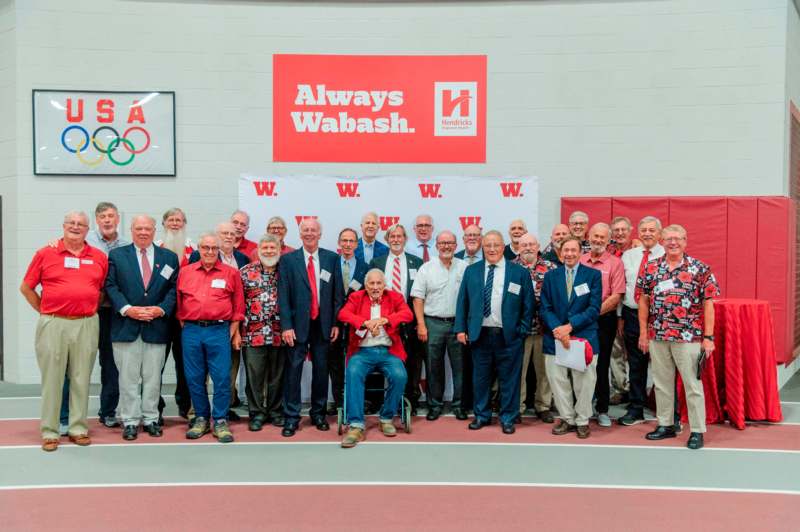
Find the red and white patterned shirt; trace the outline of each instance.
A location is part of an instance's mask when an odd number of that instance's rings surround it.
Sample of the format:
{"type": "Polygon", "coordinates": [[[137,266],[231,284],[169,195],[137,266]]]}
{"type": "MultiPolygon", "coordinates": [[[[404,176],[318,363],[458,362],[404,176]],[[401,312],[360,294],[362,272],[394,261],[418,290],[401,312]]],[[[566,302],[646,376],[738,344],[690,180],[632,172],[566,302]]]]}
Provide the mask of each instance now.
{"type": "Polygon", "coordinates": [[[281,346],[281,329],[278,308],[278,272],[276,267],[273,271],[266,270],[260,262],[253,262],[243,267],[240,271],[244,291],[245,305],[245,311],[242,340],[243,345],[255,347],[268,345],[281,346]]]}
{"type": "MultiPolygon", "coordinates": [[[[544,259],[540,253],[535,263],[525,265],[519,256],[511,261],[524,267],[529,271],[533,285],[537,309],[539,308],[541,300],[541,290],[545,274],[549,271],[556,269],[558,265],[548,260],[544,259]]],[[[531,331],[535,334],[543,335],[543,325],[541,321],[539,312],[536,313],[531,331]]]]}

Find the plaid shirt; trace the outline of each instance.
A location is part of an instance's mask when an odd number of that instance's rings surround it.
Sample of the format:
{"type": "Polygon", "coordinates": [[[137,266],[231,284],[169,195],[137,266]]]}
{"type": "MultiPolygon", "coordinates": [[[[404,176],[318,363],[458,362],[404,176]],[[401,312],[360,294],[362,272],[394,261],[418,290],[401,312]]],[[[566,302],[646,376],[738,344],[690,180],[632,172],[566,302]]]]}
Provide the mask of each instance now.
{"type": "Polygon", "coordinates": [[[245,314],[242,339],[243,345],[255,347],[269,345],[281,346],[281,331],[278,307],[278,277],[277,268],[270,272],[264,269],[260,262],[253,262],[243,267],[240,271],[243,285],[245,300],[245,314]]]}
{"type": "MultiPolygon", "coordinates": [[[[537,258],[536,262],[531,264],[525,264],[519,256],[511,261],[524,267],[529,271],[533,284],[537,308],[539,308],[541,300],[541,290],[545,274],[549,271],[556,269],[558,265],[548,260],[544,259],[540,253],[537,258]]],[[[534,318],[533,325],[531,330],[533,334],[543,334],[543,325],[538,311],[534,318]]]]}
{"type": "Polygon", "coordinates": [[[710,300],[721,294],[715,278],[706,264],[685,254],[683,260],[673,271],[669,270],[666,255],[648,262],[645,271],[637,279],[637,288],[650,298],[649,319],[649,334],[651,339],[686,343],[702,341],[703,332],[703,305],[706,300],[710,300]]]}

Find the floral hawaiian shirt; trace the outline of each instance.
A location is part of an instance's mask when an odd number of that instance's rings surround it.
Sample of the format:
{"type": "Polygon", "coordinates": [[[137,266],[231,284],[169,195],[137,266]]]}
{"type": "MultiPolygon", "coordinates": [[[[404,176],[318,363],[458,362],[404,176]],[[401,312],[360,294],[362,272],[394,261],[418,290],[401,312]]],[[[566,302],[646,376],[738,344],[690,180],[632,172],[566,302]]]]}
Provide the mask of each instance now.
{"type": "Polygon", "coordinates": [[[278,279],[277,268],[271,272],[264,269],[260,262],[254,262],[243,267],[240,271],[244,290],[245,302],[245,315],[242,339],[243,345],[255,347],[269,345],[279,346],[281,342],[281,331],[278,307],[278,279]]]}
{"type": "Polygon", "coordinates": [[[703,301],[712,299],[720,294],[719,286],[708,265],[685,254],[683,262],[673,270],[669,270],[666,255],[648,262],[645,271],[637,279],[637,288],[650,297],[649,328],[650,338],[662,341],[685,342],[698,342],[702,340],[703,332],[703,301]]]}
{"type": "MultiPolygon", "coordinates": [[[[545,274],[549,271],[556,269],[558,265],[550,261],[543,258],[541,254],[538,257],[536,262],[532,264],[524,264],[519,256],[511,261],[524,267],[529,271],[533,284],[537,310],[540,306],[541,290],[545,274]]],[[[536,334],[543,334],[543,326],[540,317],[539,312],[537,312],[533,324],[532,331],[536,334]]]]}

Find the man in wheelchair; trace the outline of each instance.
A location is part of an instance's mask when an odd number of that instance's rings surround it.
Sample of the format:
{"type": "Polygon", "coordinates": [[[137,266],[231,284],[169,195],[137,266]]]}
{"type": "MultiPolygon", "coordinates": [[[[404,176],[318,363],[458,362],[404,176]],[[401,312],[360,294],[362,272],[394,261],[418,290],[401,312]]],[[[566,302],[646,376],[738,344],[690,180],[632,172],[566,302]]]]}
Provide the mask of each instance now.
{"type": "Polygon", "coordinates": [[[351,326],[347,352],[345,379],[345,409],[349,428],[340,445],[345,448],[353,447],[365,438],[364,399],[366,375],[379,370],[388,381],[383,404],[379,416],[381,430],[386,437],[395,437],[397,432],[392,420],[399,409],[407,377],[404,363],[406,356],[399,334],[400,324],[412,321],[413,315],[402,294],[386,289],[384,274],[380,269],[371,269],[365,277],[365,289],[353,292],[338,314],[339,320],[351,326]]]}

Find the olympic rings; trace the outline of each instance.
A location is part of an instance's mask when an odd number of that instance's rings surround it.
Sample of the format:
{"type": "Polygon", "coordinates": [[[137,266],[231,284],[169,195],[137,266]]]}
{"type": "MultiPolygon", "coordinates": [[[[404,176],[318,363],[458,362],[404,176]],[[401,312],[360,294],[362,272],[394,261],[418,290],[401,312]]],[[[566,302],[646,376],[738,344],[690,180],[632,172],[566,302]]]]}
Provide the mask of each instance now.
{"type": "Polygon", "coordinates": [[[69,152],[73,153],[77,153],[79,149],[73,149],[69,147],[66,143],[66,134],[73,129],[81,131],[85,137],[84,143],[80,146],[79,150],[84,151],[88,146],[90,137],[87,131],[82,127],[77,125],[73,125],[64,129],[61,136],[61,142],[63,147],[69,152]]]}
{"type": "Polygon", "coordinates": [[[127,129],[121,136],[117,130],[110,126],[100,126],[90,135],[86,129],[79,125],[70,125],[63,130],[61,136],[61,143],[65,150],[71,153],[75,153],[80,162],[88,166],[98,166],[108,154],[109,161],[118,166],[124,166],[130,164],[134,159],[136,155],[144,152],[149,149],[151,142],[150,134],[145,128],[138,126],[133,126],[127,129]],[[75,148],[70,147],[67,142],[67,134],[74,129],[83,134],[84,140],[75,148]],[[145,137],[145,142],[142,148],[138,149],[128,137],[131,132],[140,131],[145,137]],[[112,153],[121,145],[130,153],[130,157],[124,161],[114,159],[112,153]],[[86,160],[81,154],[87,150],[90,143],[101,155],[93,160],[86,160]],[[99,134],[105,130],[110,131],[114,137],[105,148],[99,134]]]}
{"type": "Polygon", "coordinates": [[[118,137],[111,141],[108,147],[107,152],[109,160],[114,164],[120,166],[124,166],[132,162],[135,157],[135,148],[132,142],[127,139],[123,137],[118,137]],[[126,161],[122,162],[118,161],[113,158],[112,153],[117,147],[121,143],[119,142],[123,143],[131,154],[130,158],[126,161]]]}

